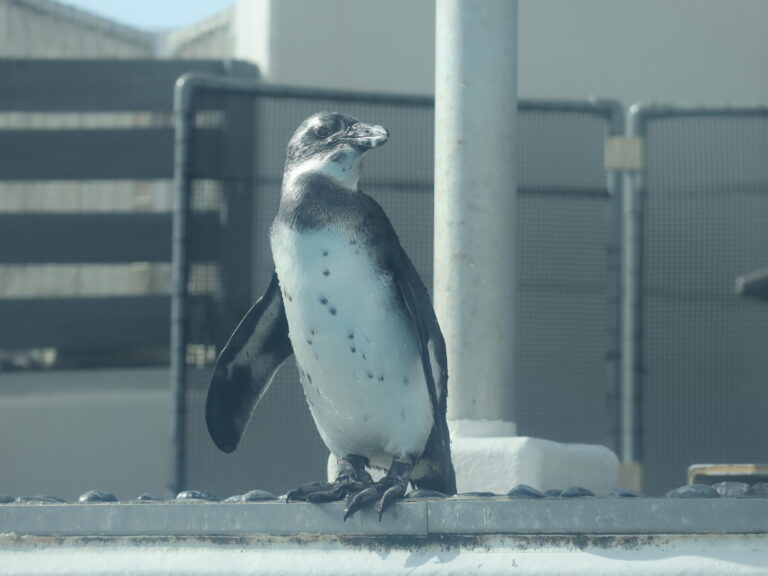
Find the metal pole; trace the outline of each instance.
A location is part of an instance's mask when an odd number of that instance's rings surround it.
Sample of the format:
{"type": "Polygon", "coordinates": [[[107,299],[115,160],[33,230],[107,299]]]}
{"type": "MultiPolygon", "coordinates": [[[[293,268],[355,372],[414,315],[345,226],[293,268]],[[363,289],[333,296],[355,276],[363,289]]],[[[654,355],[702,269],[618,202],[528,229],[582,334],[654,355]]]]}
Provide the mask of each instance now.
{"type": "Polygon", "coordinates": [[[515,225],[516,203],[515,154],[517,101],[516,84],[516,56],[517,0],[437,0],[436,19],[435,265],[435,305],[447,343],[449,367],[449,418],[453,420],[512,420],[516,286],[515,281],[515,225]]]}
{"type": "MultiPolygon", "coordinates": [[[[621,312],[622,255],[621,251],[622,243],[623,172],[617,168],[606,164],[607,176],[607,187],[610,197],[610,229],[607,255],[608,327],[609,348],[606,359],[608,402],[611,419],[611,427],[608,444],[614,452],[619,453],[621,442],[621,312]]],[[[625,116],[623,107],[619,102],[605,101],[611,111],[609,123],[609,138],[620,137],[625,134],[625,116]]]]}
{"type": "MultiPolygon", "coordinates": [[[[621,459],[626,464],[634,464],[640,460],[639,424],[640,403],[639,398],[639,378],[641,367],[641,331],[642,233],[643,207],[642,200],[644,183],[642,170],[626,170],[624,176],[623,218],[622,299],[621,333],[622,331],[621,384],[620,404],[621,408],[621,459]]],[[[634,105],[628,112],[627,137],[643,137],[640,133],[638,109],[634,105]]]]}
{"type": "Polygon", "coordinates": [[[189,82],[183,76],[176,84],[174,96],[175,137],[174,168],[175,204],[173,215],[172,258],[171,351],[172,424],[171,431],[172,468],[168,491],[178,493],[184,486],[185,427],[186,409],[186,303],[188,276],[188,266],[186,250],[187,224],[191,187],[189,172],[189,145],[191,126],[191,115],[190,96],[194,82],[189,82]]]}

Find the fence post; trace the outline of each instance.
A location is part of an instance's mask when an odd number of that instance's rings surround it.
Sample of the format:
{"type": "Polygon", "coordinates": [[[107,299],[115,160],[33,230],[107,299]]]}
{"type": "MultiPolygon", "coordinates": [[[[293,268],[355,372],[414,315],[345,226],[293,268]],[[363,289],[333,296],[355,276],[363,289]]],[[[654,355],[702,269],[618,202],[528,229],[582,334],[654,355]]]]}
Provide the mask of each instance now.
{"type": "Polygon", "coordinates": [[[491,420],[512,421],[516,285],[515,280],[515,240],[516,190],[515,155],[517,101],[516,84],[516,56],[517,0],[438,0],[436,10],[436,35],[435,250],[435,306],[446,340],[449,364],[449,420],[491,420]]]}
{"type": "Polygon", "coordinates": [[[624,175],[622,222],[622,285],[621,346],[620,437],[620,449],[625,485],[633,484],[638,487],[641,482],[641,475],[639,467],[640,453],[640,414],[639,381],[642,363],[641,352],[642,258],[643,204],[643,174],[642,141],[642,113],[638,105],[629,108],[627,119],[627,137],[638,141],[640,146],[639,159],[640,164],[637,169],[625,170],[624,175]]]}
{"type": "Polygon", "coordinates": [[[174,494],[182,490],[184,485],[185,429],[186,407],[186,303],[188,279],[187,242],[187,229],[191,187],[189,164],[192,119],[191,100],[194,84],[183,76],[177,81],[174,92],[174,113],[175,129],[174,152],[174,182],[175,204],[173,215],[172,258],[171,341],[170,369],[172,392],[172,412],[171,435],[172,465],[171,475],[168,488],[174,494]]]}

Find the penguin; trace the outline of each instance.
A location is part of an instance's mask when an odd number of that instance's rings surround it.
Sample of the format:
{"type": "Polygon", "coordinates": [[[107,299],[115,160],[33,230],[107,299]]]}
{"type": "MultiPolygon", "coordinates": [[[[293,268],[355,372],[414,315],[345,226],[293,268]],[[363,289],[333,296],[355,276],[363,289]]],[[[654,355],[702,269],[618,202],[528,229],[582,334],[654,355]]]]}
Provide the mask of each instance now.
{"type": "Polygon", "coordinates": [[[314,503],[345,500],[344,520],[366,507],[373,507],[380,515],[404,495],[410,485],[452,495],[457,492],[446,417],[448,371],[445,344],[428,292],[380,204],[359,189],[362,160],[367,152],[385,144],[390,137],[386,129],[338,112],[318,112],[301,123],[288,142],[279,210],[269,232],[275,271],[263,297],[248,311],[222,350],[214,368],[206,403],[206,422],[212,440],[223,452],[235,451],[253,411],[284,361],[294,355],[306,399],[320,436],[337,461],[338,474],[334,482],[312,482],[287,493],[287,499],[314,503]],[[369,468],[385,470],[383,478],[373,482],[369,468]]]}

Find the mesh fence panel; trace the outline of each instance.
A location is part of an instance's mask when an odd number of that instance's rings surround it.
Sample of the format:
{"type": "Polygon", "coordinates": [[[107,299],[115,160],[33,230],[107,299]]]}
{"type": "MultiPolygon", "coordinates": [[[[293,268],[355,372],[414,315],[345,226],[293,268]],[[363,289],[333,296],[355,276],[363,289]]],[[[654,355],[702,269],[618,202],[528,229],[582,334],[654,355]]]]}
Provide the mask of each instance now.
{"type": "MultiPolygon", "coordinates": [[[[234,152],[248,169],[232,177],[194,181],[189,243],[218,241],[220,257],[216,262],[196,262],[193,248],[188,251],[191,269],[187,315],[187,401],[185,463],[185,488],[201,487],[226,495],[257,487],[281,493],[300,484],[324,478],[328,452],[317,433],[306,405],[293,361],[287,361],[256,410],[237,452],[229,455],[217,451],[208,436],[204,420],[204,401],[215,356],[242,315],[263,292],[273,271],[267,233],[278,208],[285,146],[299,122],[320,109],[339,110],[389,128],[391,142],[367,156],[360,186],[382,204],[428,288],[432,286],[434,113],[430,101],[301,96],[290,92],[243,95],[220,90],[201,97],[194,126],[223,129],[252,127],[237,138],[221,138],[240,148],[234,152]],[[203,237],[194,225],[196,211],[217,215],[217,238],[203,237]]],[[[516,405],[519,433],[565,441],[609,443],[612,418],[606,395],[606,358],[611,346],[607,251],[612,241],[611,208],[603,165],[603,144],[611,123],[610,110],[585,106],[559,109],[523,104],[519,119],[520,216],[517,224],[520,273],[518,359],[516,405]]],[[[226,146],[215,163],[232,165],[226,146]]]]}
{"type": "Polygon", "coordinates": [[[751,115],[738,114],[673,113],[649,117],[646,124],[646,185],[644,203],[642,347],[642,443],[646,490],[655,495],[685,482],[689,464],[716,462],[733,463],[765,461],[768,424],[765,412],[768,398],[768,304],[735,295],[734,280],[738,276],[767,266],[768,254],[768,111],[751,115]]]}

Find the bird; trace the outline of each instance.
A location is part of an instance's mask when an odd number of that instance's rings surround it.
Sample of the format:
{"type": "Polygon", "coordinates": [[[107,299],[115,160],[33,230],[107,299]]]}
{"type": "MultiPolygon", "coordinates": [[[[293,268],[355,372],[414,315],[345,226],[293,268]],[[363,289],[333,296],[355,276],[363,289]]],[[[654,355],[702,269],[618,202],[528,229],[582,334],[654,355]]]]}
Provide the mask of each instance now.
{"type": "Polygon", "coordinates": [[[409,485],[450,495],[457,493],[446,418],[448,373],[445,342],[427,290],[382,207],[358,187],[364,154],[387,143],[390,134],[383,126],[365,123],[345,113],[322,111],[310,116],[299,125],[288,142],[279,209],[270,230],[270,243],[275,269],[265,293],[246,314],[217,358],[206,401],[206,423],[214,444],[226,453],[236,449],[254,409],[282,365],[291,355],[295,358],[303,391],[320,436],[337,462],[337,476],[333,482],[311,482],[288,492],[286,500],[316,503],[345,500],[344,520],[363,509],[372,507],[382,519],[383,512],[406,495],[409,485]],[[387,471],[378,481],[372,480],[370,469],[387,471]]]}

